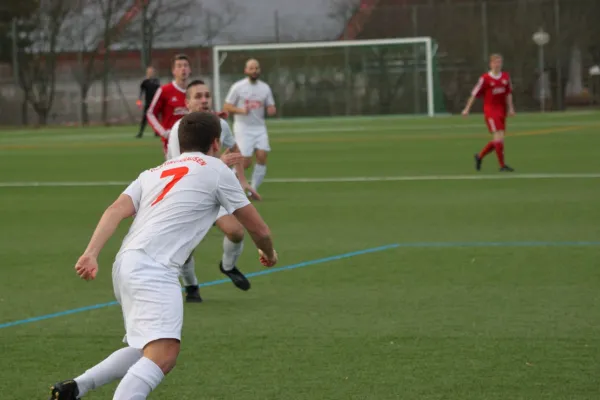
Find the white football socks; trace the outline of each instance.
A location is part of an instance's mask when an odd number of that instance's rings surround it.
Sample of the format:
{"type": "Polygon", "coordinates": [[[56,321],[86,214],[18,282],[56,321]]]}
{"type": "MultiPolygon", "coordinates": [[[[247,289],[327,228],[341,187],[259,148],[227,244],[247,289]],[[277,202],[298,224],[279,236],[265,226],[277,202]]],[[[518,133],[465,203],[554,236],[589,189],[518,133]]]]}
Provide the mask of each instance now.
{"type": "Polygon", "coordinates": [[[264,179],[266,174],[266,169],[267,169],[266,165],[256,164],[255,163],[252,175],[251,184],[251,185],[254,190],[258,190],[259,185],[260,186],[264,179]]]}
{"type": "Polygon", "coordinates": [[[242,253],[244,245],[243,240],[237,243],[233,242],[225,235],[223,242],[223,248],[222,265],[224,270],[228,271],[232,270],[235,266],[238,259],[242,253]]]}
{"type": "Polygon", "coordinates": [[[186,262],[182,265],[180,269],[180,273],[184,286],[198,286],[198,281],[195,272],[195,262],[193,256],[190,256],[186,262]]]}
{"type": "Polygon", "coordinates": [[[141,400],[146,399],[149,394],[158,386],[164,377],[162,370],[150,359],[143,357],[131,367],[116,389],[113,400],[141,400]]]}
{"type": "Polygon", "coordinates": [[[89,391],[109,383],[115,380],[123,378],[126,374],[130,367],[140,360],[143,354],[142,350],[130,347],[126,347],[116,351],[107,358],[75,379],[79,390],[79,394],[82,398],[89,391]]]}

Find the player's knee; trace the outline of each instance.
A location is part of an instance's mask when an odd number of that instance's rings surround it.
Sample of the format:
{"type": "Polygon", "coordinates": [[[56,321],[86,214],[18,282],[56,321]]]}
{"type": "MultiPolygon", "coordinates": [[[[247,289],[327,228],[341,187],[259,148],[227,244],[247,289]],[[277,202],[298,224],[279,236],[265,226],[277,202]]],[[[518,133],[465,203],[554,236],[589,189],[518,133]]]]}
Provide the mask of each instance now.
{"type": "Polygon", "coordinates": [[[144,349],[144,357],[145,357],[153,361],[162,371],[166,375],[175,367],[180,348],[180,344],[179,340],[173,339],[159,339],[148,344],[144,349]]]}
{"type": "Polygon", "coordinates": [[[243,167],[244,165],[244,169],[248,169],[251,166],[252,162],[252,157],[246,157],[244,160],[243,167]]]}
{"type": "Polygon", "coordinates": [[[267,161],[267,152],[262,150],[256,152],[256,160],[257,164],[266,165],[267,161]]]}
{"type": "Polygon", "coordinates": [[[243,241],[244,237],[244,230],[243,226],[240,225],[238,226],[233,227],[229,230],[225,234],[230,241],[234,243],[239,243],[243,241]]]}
{"type": "Polygon", "coordinates": [[[495,141],[503,141],[504,139],[504,131],[496,131],[498,132],[494,132],[493,137],[495,141]]]}

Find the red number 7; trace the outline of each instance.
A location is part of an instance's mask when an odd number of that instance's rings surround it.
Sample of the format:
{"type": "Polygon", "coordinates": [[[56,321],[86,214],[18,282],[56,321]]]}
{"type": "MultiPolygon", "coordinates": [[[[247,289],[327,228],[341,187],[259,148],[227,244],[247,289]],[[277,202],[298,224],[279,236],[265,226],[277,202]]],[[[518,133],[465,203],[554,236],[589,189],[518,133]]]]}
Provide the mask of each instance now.
{"type": "Polygon", "coordinates": [[[183,178],[189,171],[189,167],[179,167],[176,168],[165,170],[161,173],[161,179],[166,177],[173,176],[173,178],[165,187],[158,197],[154,201],[150,206],[153,206],[162,200],[166,195],[174,186],[177,182],[183,178]]]}

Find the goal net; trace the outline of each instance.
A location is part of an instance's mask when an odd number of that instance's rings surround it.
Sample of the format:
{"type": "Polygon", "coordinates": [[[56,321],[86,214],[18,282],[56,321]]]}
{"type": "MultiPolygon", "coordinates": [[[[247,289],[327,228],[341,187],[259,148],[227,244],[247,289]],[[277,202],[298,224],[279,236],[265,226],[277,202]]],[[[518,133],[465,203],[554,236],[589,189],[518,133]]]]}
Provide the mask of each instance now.
{"type": "Polygon", "coordinates": [[[287,117],[303,117],[357,115],[422,114],[432,116],[444,110],[435,59],[436,45],[430,37],[417,38],[277,44],[217,46],[213,48],[213,63],[215,107],[220,109],[231,85],[242,77],[246,59],[255,58],[260,62],[262,71],[261,79],[270,85],[276,100],[279,115],[287,117]]]}

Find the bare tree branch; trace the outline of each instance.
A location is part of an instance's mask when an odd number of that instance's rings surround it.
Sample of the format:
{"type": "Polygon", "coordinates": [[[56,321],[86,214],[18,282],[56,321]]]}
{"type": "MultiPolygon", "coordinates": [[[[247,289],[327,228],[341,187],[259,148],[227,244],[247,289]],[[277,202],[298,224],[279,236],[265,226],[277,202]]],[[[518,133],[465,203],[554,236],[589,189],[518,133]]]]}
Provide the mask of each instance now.
{"type": "Polygon", "coordinates": [[[51,2],[42,2],[29,18],[21,21],[22,32],[27,32],[29,36],[28,47],[18,49],[17,55],[19,83],[24,93],[24,97],[38,115],[39,123],[43,125],[47,123],[48,116],[53,104],[55,91],[57,56],[59,51],[59,38],[64,31],[65,22],[72,10],[72,0],[56,0],[51,2]]]}

